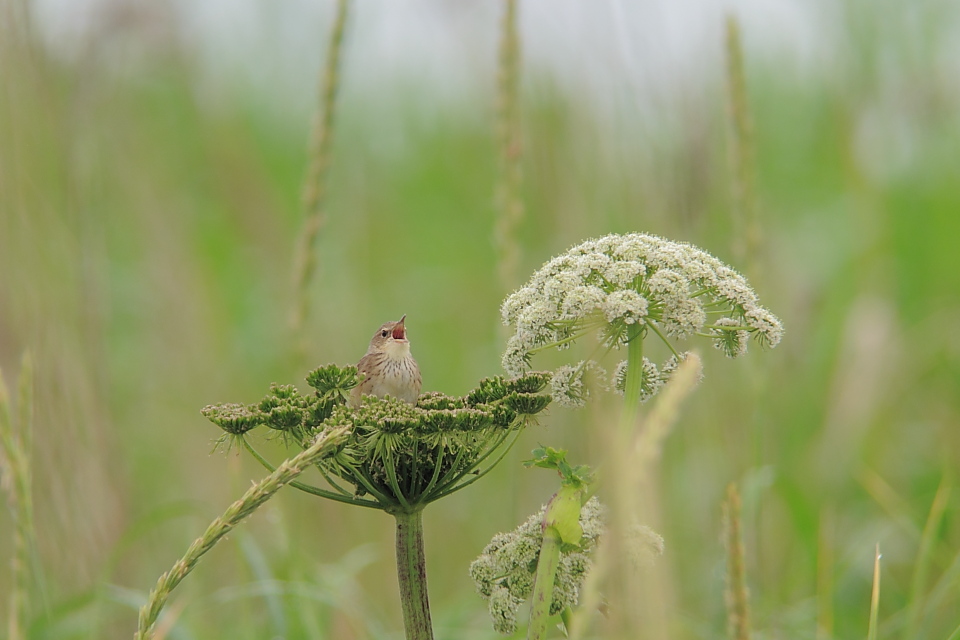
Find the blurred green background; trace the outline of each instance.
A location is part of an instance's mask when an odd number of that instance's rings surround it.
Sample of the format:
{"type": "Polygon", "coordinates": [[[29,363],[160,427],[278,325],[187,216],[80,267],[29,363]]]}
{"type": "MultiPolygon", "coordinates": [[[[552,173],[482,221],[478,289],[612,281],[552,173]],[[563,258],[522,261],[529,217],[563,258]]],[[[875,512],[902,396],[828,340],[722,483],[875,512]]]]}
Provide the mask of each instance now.
{"type": "MultiPolygon", "coordinates": [[[[257,400],[271,382],[297,383],[313,365],[356,362],[376,326],[405,313],[426,389],[463,394],[480,378],[498,373],[504,338],[497,307],[508,291],[498,277],[493,237],[498,161],[495,115],[496,7],[489,8],[469,66],[446,87],[414,82],[416,74],[379,85],[363,64],[367,9],[349,19],[326,224],[320,235],[306,361],[299,363],[287,320],[293,300],[292,255],[302,219],[299,195],[307,161],[309,121],[333,6],[324,2],[308,46],[281,54],[302,60],[294,96],[268,91],[259,74],[196,65],[198,53],[151,11],[98,15],[100,28],[67,55],[5,1],[0,41],[0,367],[11,384],[25,349],[36,358],[35,495],[41,580],[32,638],[126,638],[136,629],[136,609],[158,577],[226,506],[266,472],[245,455],[210,453],[219,431],[198,413],[206,403],[257,400]]],[[[756,638],[852,638],[866,634],[875,543],[883,552],[880,638],[960,638],[960,515],[956,483],[960,449],[960,82],[960,10],[949,2],[851,2],[818,6],[805,63],[754,44],[769,38],[759,21],[744,20],[746,76],[754,127],[762,250],[746,265],[735,261],[721,16],[714,12],[699,74],[635,98],[616,78],[577,89],[559,66],[525,65],[522,104],[525,217],[517,230],[523,276],[581,239],[611,232],[643,231],[695,243],[745,271],[763,301],[788,329],[781,347],[731,362],[701,343],[706,376],[665,447],[659,478],[668,593],[676,638],[716,638],[725,635],[720,505],[727,483],[740,482],[756,638]],[[930,511],[939,490],[943,508],[930,511]]],[[[397,638],[400,633],[391,518],[285,490],[206,558],[173,596],[169,638],[397,638]]],[[[569,448],[574,462],[598,463],[595,414],[553,408],[489,478],[425,511],[429,580],[438,638],[495,638],[466,568],[494,533],[515,527],[556,490],[550,474],[519,466],[538,443],[569,448]]],[[[622,61],[630,87],[682,65],[666,55],[622,61]]],[[[521,44],[541,41],[534,11],[520,21],[521,44]]],[[[9,549],[10,518],[0,511],[0,550],[9,549]]],[[[10,594],[10,572],[3,560],[0,600],[10,594]]],[[[281,460],[278,443],[262,447],[281,460]]]]}

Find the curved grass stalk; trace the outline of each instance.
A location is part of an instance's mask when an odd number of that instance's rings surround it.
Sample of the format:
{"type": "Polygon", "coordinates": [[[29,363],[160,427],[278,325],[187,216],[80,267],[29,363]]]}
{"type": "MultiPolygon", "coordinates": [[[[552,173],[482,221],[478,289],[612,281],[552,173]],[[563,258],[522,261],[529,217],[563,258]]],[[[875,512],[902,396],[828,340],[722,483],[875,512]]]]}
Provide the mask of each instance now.
{"type": "Polygon", "coordinates": [[[200,559],[230,532],[236,526],[260,507],[285,485],[289,484],[307,468],[331,453],[348,432],[348,428],[342,427],[322,435],[307,449],[296,456],[281,463],[274,472],[250,488],[219,517],[211,523],[204,534],[192,543],[185,554],[171,568],[159,578],[146,603],[141,607],[135,640],[146,640],[151,637],[156,622],[171,593],[196,566],[200,559]]]}

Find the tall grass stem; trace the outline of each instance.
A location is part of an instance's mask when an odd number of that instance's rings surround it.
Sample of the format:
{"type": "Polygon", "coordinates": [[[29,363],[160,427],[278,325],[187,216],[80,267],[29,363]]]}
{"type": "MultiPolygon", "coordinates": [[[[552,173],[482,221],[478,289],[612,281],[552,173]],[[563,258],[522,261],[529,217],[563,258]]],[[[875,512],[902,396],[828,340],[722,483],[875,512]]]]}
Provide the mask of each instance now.
{"type": "Polygon", "coordinates": [[[138,629],[134,640],[146,640],[152,637],[154,626],[171,593],[195,567],[201,558],[226,536],[236,526],[260,507],[283,487],[293,481],[306,469],[322,458],[332,453],[347,433],[347,427],[341,427],[323,434],[308,448],[296,456],[281,463],[274,472],[253,486],[237,501],[209,525],[205,533],[191,544],[184,556],[175,563],[172,568],[160,577],[147,602],[140,608],[138,629]]]}
{"type": "Polygon", "coordinates": [[[31,613],[32,606],[31,597],[33,591],[30,578],[31,557],[36,545],[36,538],[34,525],[31,474],[31,450],[33,422],[33,371],[32,360],[29,354],[24,354],[18,381],[17,416],[15,420],[11,411],[8,390],[0,371],[0,446],[2,450],[0,458],[0,485],[5,491],[13,525],[11,565],[13,580],[10,596],[7,635],[10,640],[21,640],[26,637],[25,632],[31,613]]]}
{"type": "Polygon", "coordinates": [[[327,192],[326,180],[331,160],[331,150],[336,111],[336,101],[340,80],[340,68],[346,20],[349,6],[349,0],[338,0],[335,17],[326,54],[326,62],[321,71],[321,95],[319,108],[314,117],[310,142],[309,165],[302,189],[302,205],[305,217],[295,256],[294,275],[295,281],[294,293],[295,299],[291,319],[291,325],[298,344],[303,347],[303,331],[309,316],[309,290],[317,269],[316,245],[319,234],[325,224],[327,192]]]}
{"type": "MultiPolygon", "coordinates": [[[[611,529],[613,533],[600,548],[598,558],[584,589],[583,603],[596,603],[601,600],[598,591],[604,581],[611,591],[611,597],[620,601],[607,621],[605,634],[611,637],[644,637],[657,638],[669,636],[671,591],[666,571],[638,572],[631,562],[624,561],[630,553],[631,530],[640,523],[656,523],[659,518],[659,503],[655,486],[656,465],[661,453],[663,444],[678,419],[681,405],[699,382],[702,368],[700,358],[692,352],[681,362],[669,381],[659,393],[648,412],[639,416],[639,390],[630,391],[630,368],[642,368],[641,337],[628,343],[628,378],[619,429],[611,430],[609,444],[612,460],[613,476],[604,479],[604,485],[612,487],[611,529]]],[[[575,617],[571,636],[579,638],[586,637],[585,612],[575,617]]]]}
{"type": "Polygon", "coordinates": [[[742,504],[736,485],[732,483],[727,488],[727,498],[723,504],[724,536],[727,558],[727,567],[725,597],[727,611],[728,633],[731,640],[750,640],[749,594],[746,582],[745,553],[742,532],[742,520],[741,516],[742,504]]]}
{"type": "Polygon", "coordinates": [[[517,25],[518,0],[504,0],[504,13],[501,25],[498,71],[497,124],[500,153],[500,173],[498,181],[496,199],[498,214],[495,226],[495,244],[497,249],[498,269],[502,287],[508,292],[517,285],[521,249],[517,236],[518,227],[524,216],[522,159],[519,95],[520,59],[520,43],[517,25]]]}
{"type": "Polygon", "coordinates": [[[949,502],[951,492],[948,480],[945,476],[941,481],[927,517],[917,554],[911,583],[908,619],[904,638],[916,638],[921,636],[919,632],[924,600],[924,592],[933,560],[938,530],[949,502]]]}
{"type": "Polygon", "coordinates": [[[867,640],[876,640],[878,632],[878,624],[880,585],[881,572],[880,565],[881,555],[879,549],[879,543],[877,543],[875,551],[873,581],[871,595],[870,613],[867,640]]]}
{"type": "Polygon", "coordinates": [[[757,260],[761,241],[755,180],[755,144],[744,71],[743,54],[739,23],[734,16],[728,15],[726,21],[726,35],[725,40],[727,71],[727,87],[729,130],[729,159],[732,175],[733,251],[737,260],[746,264],[748,273],[754,272],[752,266],[757,260]]]}

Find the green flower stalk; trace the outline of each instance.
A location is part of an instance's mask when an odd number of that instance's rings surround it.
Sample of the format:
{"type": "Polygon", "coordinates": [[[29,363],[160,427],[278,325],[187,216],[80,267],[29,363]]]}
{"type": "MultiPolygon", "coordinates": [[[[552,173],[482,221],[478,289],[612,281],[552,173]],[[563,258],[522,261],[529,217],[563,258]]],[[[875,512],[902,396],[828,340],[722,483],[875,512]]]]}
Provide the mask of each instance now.
{"type": "Polygon", "coordinates": [[[732,359],[745,354],[751,337],[762,346],[775,347],[782,339],[783,327],[779,319],[761,305],[744,277],[720,260],[692,245],[670,241],[657,236],[636,233],[609,236],[587,241],[548,261],[525,285],[507,297],[501,308],[503,323],[514,328],[501,362],[510,375],[518,375],[529,369],[532,355],[550,348],[565,349],[586,335],[596,333],[607,350],[627,348],[627,356],[610,376],[595,362],[587,361],[557,369],[551,382],[554,399],[563,406],[582,407],[587,397],[584,376],[595,375],[603,385],[624,394],[630,408],[654,396],[685,356],[674,343],[695,336],[705,337],[732,359]],[[672,355],[659,367],[644,355],[643,340],[651,335],[664,344],[672,355]]]}
{"type": "Polygon", "coordinates": [[[328,488],[291,481],[291,486],[318,496],[353,505],[383,510],[396,518],[398,575],[407,639],[432,638],[423,547],[422,509],[428,504],[466,487],[487,474],[503,458],[518,436],[552,400],[542,392],[549,382],[549,374],[532,372],[510,379],[495,377],[482,380],[476,389],[461,398],[435,393],[422,394],[414,406],[391,397],[381,398],[366,396],[359,406],[351,408],[346,402],[358,381],[357,368],[330,365],[313,370],[306,378],[314,392],[302,395],[293,385],[272,385],[267,395],[257,403],[208,405],[201,412],[225,431],[222,440],[235,441],[249,450],[267,469],[274,469],[253,447],[246,436],[254,428],[265,427],[291,444],[304,449],[319,436],[342,427],[350,430],[334,453],[315,462],[328,488]]]}

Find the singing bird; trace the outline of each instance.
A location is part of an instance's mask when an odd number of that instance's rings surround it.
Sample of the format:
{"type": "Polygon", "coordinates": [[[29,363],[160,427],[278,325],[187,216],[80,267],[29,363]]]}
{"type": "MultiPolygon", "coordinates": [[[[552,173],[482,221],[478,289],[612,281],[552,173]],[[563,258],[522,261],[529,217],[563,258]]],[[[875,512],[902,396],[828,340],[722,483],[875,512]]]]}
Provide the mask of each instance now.
{"type": "Polygon", "coordinates": [[[373,395],[381,398],[388,395],[412,404],[417,402],[422,384],[421,374],[417,362],[412,356],[405,326],[405,314],[399,321],[384,323],[373,336],[366,353],[361,359],[357,366],[360,373],[364,374],[364,378],[358,386],[351,390],[349,406],[356,407],[360,404],[362,395],[373,395]]]}

